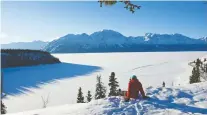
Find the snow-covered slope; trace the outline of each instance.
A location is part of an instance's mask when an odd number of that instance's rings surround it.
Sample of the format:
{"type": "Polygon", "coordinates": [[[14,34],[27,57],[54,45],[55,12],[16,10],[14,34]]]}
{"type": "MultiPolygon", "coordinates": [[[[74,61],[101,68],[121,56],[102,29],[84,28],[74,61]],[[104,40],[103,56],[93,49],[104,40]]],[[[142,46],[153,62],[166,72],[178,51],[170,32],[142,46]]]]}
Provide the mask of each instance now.
{"type": "Polygon", "coordinates": [[[168,88],[156,87],[148,87],[146,90],[147,95],[151,97],[149,100],[142,100],[140,99],[136,100],[132,100],[129,102],[125,102],[123,101],[123,97],[112,97],[103,99],[95,100],[89,103],[79,104],[66,105],[50,107],[43,109],[28,111],[12,114],[7,114],[10,115],[190,115],[194,114],[199,115],[206,115],[207,113],[207,82],[202,82],[204,83],[198,83],[194,84],[175,87],[168,88]]]}
{"type": "Polygon", "coordinates": [[[48,43],[49,42],[38,41],[35,41],[31,42],[20,42],[5,44],[1,44],[1,48],[4,49],[28,49],[39,50],[45,47],[48,43]]]}
{"type": "Polygon", "coordinates": [[[105,30],[101,31],[95,32],[94,33],[90,35],[84,34],[86,33],[74,35],[75,34],[69,34],[62,37],[49,43],[44,49],[45,50],[50,52],[61,53],[65,53],[70,52],[74,53],[87,52],[109,52],[132,51],[130,52],[137,51],[178,51],[182,50],[186,51],[203,50],[203,49],[207,50],[205,47],[204,49],[204,43],[206,46],[207,42],[205,40],[201,39],[195,39],[179,34],[158,34],[146,33],[145,36],[131,37],[127,37],[118,32],[111,30],[105,30]]]}
{"type": "Polygon", "coordinates": [[[96,76],[101,74],[103,82],[107,86],[110,74],[113,70],[115,72],[121,89],[126,90],[129,79],[133,74],[137,75],[139,79],[143,84],[143,87],[146,88],[150,86],[156,87],[161,85],[164,80],[167,87],[178,85],[189,84],[189,77],[192,71],[192,67],[187,64],[199,57],[207,56],[205,52],[146,52],[142,53],[138,52],[139,53],[105,53],[61,54],[54,54],[55,57],[59,58],[62,64],[42,65],[31,67],[11,68],[3,69],[4,77],[4,92],[6,93],[10,92],[13,93],[19,89],[23,92],[20,94],[13,95],[8,95],[3,101],[7,107],[8,112],[18,112],[25,111],[42,108],[42,101],[41,96],[45,97],[50,93],[48,106],[55,106],[67,104],[72,104],[76,103],[77,93],[79,87],[82,87],[85,96],[89,89],[94,96],[96,80],[96,76]]]}

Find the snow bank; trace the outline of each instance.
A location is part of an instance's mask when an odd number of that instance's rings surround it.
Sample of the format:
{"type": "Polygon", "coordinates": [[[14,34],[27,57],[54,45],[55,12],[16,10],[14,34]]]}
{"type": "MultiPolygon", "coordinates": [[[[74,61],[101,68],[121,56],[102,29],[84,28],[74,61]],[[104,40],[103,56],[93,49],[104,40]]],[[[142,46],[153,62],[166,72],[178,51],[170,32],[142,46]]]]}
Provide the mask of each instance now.
{"type": "Polygon", "coordinates": [[[157,88],[153,87],[149,87],[146,91],[149,96],[152,98],[148,100],[142,100],[140,99],[136,100],[132,100],[129,102],[124,102],[122,98],[123,97],[112,97],[103,99],[95,100],[89,103],[79,104],[65,105],[54,107],[49,107],[45,109],[33,110],[34,111],[23,112],[12,114],[7,114],[10,115],[63,115],[67,114],[72,115],[181,115],[179,114],[185,115],[189,115],[193,114],[200,115],[206,115],[207,113],[207,82],[202,82],[204,83],[199,83],[183,86],[168,88],[157,87],[157,88]]]}

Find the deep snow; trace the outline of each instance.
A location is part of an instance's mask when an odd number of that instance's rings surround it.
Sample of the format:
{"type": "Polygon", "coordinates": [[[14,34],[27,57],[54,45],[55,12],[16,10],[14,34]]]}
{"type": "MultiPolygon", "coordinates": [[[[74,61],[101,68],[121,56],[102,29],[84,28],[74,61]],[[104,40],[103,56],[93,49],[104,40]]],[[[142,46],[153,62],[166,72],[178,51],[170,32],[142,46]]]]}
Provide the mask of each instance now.
{"type": "Polygon", "coordinates": [[[207,113],[207,82],[202,82],[204,83],[200,83],[169,88],[155,87],[157,88],[151,87],[147,88],[146,90],[147,94],[152,98],[148,100],[132,100],[129,102],[124,102],[122,98],[123,97],[112,97],[103,99],[95,100],[89,103],[79,104],[68,105],[68,104],[60,106],[54,107],[49,107],[45,109],[34,110],[26,112],[22,112],[13,114],[7,114],[10,115],[190,115],[194,114],[199,115],[206,115],[207,113]]]}
{"type": "Polygon", "coordinates": [[[4,69],[4,78],[6,82],[11,89],[8,90],[12,91],[15,90],[17,83],[19,88],[23,83],[30,87],[25,91],[21,94],[17,94],[13,96],[9,95],[3,100],[7,108],[8,112],[18,112],[37,109],[42,109],[42,101],[41,96],[46,97],[49,93],[50,95],[48,106],[55,106],[67,104],[72,104],[76,103],[76,100],[78,87],[82,87],[84,94],[89,90],[94,94],[96,80],[96,76],[101,73],[102,79],[106,87],[108,83],[108,78],[111,72],[114,71],[117,77],[120,84],[121,89],[127,89],[127,85],[130,77],[135,73],[143,84],[144,88],[151,86],[156,87],[161,85],[164,80],[167,87],[175,86],[179,85],[188,84],[188,80],[192,70],[192,67],[188,65],[189,62],[194,60],[199,57],[207,56],[206,52],[145,52],[138,53],[102,53],[70,54],[53,54],[66,64],[71,63],[78,65],[74,67],[69,65],[67,66],[45,65],[30,67],[4,69]],[[27,77],[33,78],[37,81],[31,83],[29,81],[27,85],[27,77]],[[43,77],[45,79],[42,84],[38,84],[43,77]],[[11,77],[19,77],[16,80],[12,80],[11,77]],[[75,74],[71,74],[71,72],[75,72],[75,74]]]}

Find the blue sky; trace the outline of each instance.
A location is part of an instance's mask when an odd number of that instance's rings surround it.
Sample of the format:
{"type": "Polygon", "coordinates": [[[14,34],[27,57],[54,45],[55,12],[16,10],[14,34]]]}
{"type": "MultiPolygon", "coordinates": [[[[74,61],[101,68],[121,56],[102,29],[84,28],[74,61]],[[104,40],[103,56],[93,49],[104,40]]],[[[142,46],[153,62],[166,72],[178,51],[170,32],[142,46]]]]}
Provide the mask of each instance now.
{"type": "Polygon", "coordinates": [[[160,2],[132,2],[142,6],[140,10],[138,10],[133,14],[125,9],[123,4],[119,3],[112,7],[108,7],[104,6],[101,8],[98,2],[73,2],[67,1],[63,2],[51,1],[44,2],[40,1],[34,2],[26,2],[2,2],[1,11],[1,43],[5,43],[23,41],[30,41],[37,40],[50,41],[52,40],[70,33],[78,34],[79,33],[85,33],[90,34],[96,31],[99,31],[105,29],[111,29],[119,32],[127,36],[141,36],[148,32],[153,33],[167,33],[171,34],[176,33],[180,33],[192,37],[197,38],[207,36],[207,4],[204,4],[204,2],[160,2]]]}

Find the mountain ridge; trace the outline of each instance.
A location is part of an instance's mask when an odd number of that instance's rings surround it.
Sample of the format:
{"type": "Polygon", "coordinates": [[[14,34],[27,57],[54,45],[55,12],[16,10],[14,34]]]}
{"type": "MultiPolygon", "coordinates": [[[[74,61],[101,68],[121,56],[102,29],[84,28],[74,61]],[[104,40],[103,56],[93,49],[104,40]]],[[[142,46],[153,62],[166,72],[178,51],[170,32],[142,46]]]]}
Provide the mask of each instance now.
{"type": "Polygon", "coordinates": [[[36,50],[40,50],[46,46],[49,42],[45,42],[40,40],[34,40],[36,41],[26,42],[14,42],[6,44],[1,44],[1,49],[29,49],[36,50]]]}
{"type": "Polygon", "coordinates": [[[146,35],[140,36],[126,36],[119,32],[113,30],[107,29],[102,29],[104,30],[94,32],[90,34],[83,33],[77,34],[67,34],[54,40],[50,42],[46,42],[38,40],[37,41],[27,42],[15,42],[7,44],[1,44],[1,48],[4,49],[29,49],[42,50],[47,51],[53,53],[76,53],[109,52],[134,52],[161,51],[207,51],[207,49],[205,45],[207,45],[207,37],[204,37],[195,39],[178,33],[170,34],[147,33],[144,34],[146,35]]]}
{"type": "Polygon", "coordinates": [[[130,36],[128,37],[116,31],[112,30],[104,29],[105,30],[95,32],[91,34],[81,33],[83,34],[68,34],[58,39],[52,41],[45,46],[43,50],[54,53],[76,53],[97,52],[107,52],[136,51],[181,51],[202,50],[207,50],[205,46],[207,43],[204,39],[194,39],[181,34],[175,33],[177,34],[159,34],[147,33],[143,36],[130,36]],[[175,49],[177,48],[170,48],[172,47],[176,47],[176,45],[181,48],[175,49]],[[194,45],[199,45],[194,48],[193,44],[194,45]],[[143,47],[141,48],[141,50],[139,46],[143,47]],[[152,49],[154,50],[149,50],[152,49]]]}

